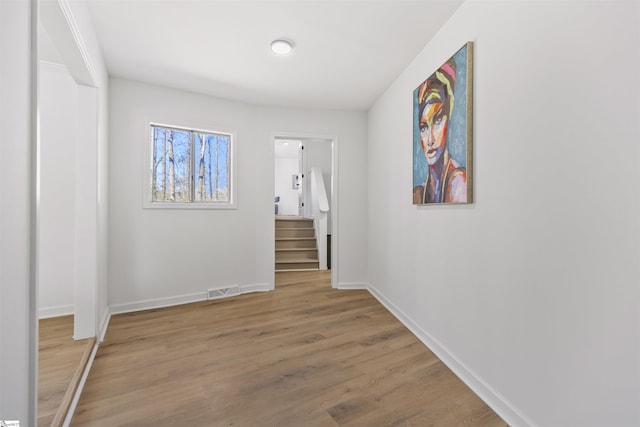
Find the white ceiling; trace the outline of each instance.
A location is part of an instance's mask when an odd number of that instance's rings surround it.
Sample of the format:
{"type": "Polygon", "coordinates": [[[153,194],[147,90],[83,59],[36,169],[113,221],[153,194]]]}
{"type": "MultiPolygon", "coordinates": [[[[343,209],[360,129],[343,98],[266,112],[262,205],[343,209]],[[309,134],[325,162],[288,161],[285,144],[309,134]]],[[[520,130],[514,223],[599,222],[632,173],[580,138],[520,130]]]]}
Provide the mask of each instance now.
{"type": "Polygon", "coordinates": [[[276,139],[274,149],[275,158],[299,158],[299,149],[303,141],[299,139],[292,139],[288,140],[280,139],[276,139]]]}
{"type": "Polygon", "coordinates": [[[134,0],[87,0],[110,75],[148,82],[251,103],[283,106],[359,110],[367,110],[457,9],[463,0],[379,1],[312,1],[300,0],[296,1],[134,0]],[[285,57],[277,57],[270,52],[269,44],[275,38],[288,38],[296,44],[294,53],[285,57]]]}

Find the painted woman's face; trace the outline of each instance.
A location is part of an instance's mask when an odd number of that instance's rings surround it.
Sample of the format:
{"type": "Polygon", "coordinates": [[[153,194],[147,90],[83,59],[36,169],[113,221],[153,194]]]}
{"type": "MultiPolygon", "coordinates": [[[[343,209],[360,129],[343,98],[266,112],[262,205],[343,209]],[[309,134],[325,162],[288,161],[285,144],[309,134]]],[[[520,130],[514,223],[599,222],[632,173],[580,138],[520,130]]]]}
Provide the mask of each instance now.
{"type": "Polygon", "coordinates": [[[422,146],[428,164],[433,165],[440,159],[446,146],[446,142],[448,127],[448,122],[449,118],[443,108],[445,104],[437,102],[429,103],[424,109],[420,121],[420,134],[422,146]]]}

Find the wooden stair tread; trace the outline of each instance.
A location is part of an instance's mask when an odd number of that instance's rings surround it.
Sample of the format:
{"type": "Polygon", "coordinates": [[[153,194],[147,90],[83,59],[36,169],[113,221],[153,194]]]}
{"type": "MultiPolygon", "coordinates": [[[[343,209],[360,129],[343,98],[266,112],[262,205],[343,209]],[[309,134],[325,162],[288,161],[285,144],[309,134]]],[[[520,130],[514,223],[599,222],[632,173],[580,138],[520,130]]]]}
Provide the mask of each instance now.
{"type": "Polygon", "coordinates": [[[280,241],[289,241],[308,240],[315,240],[315,237],[276,237],[275,240],[280,241]]]}
{"type": "Polygon", "coordinates": [[[314,228],[312,227],[295,227],[291,228],[283,227],[277,227],[276,230],[314,230],[314,228]]]}
{"type": "Polygon", "coordinates": [[[288,252],[307,251],[315,251],[318,249],[315,247],[311,247],[307,248],[276,248],[276,252],[288,252]]]}
{"type": "Polygon", "coordinates": [[[307,271],[318,270],[319,266],[319,258],[314,223],[313,219],[298,217],[276,217],[275,222],[275,240],[276,244],[275,255],[275,271],[307,271]]]}
{"type": "Polygon", "coordinates": [[[274,218],[277,221],[313,221],[313,219],[311,218],[297,217],[293,216],[291,217],[282,216],[274,218]]]}

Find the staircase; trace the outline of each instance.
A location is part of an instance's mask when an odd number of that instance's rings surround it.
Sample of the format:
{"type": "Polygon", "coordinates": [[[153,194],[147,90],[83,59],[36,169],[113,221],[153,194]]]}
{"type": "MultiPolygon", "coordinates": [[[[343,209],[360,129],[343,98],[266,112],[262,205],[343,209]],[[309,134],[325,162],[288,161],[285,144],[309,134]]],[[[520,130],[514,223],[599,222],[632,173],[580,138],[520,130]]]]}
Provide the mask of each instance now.
{"type": "Polygon", "coordinates": [[[313,220],[299,217],[284,217],[280,218],[276,217],[275,224],[275,271],[308,270],[318,270],[319,266],[318,253],[313,220]]]}

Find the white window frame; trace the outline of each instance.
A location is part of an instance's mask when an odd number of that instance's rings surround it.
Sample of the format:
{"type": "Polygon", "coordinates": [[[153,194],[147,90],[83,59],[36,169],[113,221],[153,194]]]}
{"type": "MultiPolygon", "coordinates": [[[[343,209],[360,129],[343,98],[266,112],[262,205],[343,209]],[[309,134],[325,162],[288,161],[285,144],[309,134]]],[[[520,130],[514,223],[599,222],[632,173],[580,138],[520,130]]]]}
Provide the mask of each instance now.
{"type": "MultiPolygon", "coordinates": [[[[236,200],[237,167],[236,163],[237,139],[236,131],[222,130],[219,127],[211,127],[211,129],[204,129],[200,127],[193,127],[169,124],[153,121],[145,121],[145,142],[143,145],[143,209],[207,209],[211,210],[224,209],[237,209],[236,200]],[[169,128],[184,131],[223,135],[229,136],[230,140],[230,146],[229,153],[230,157],[229,166],[230,169],[228,178],[229,194],[229,201],[189,202],[180,202],[152,201],[152,195],[151,180],[153,157],[153,139],[152,126],[169,128]]],[[[195,185],[194,181],[191,186],[195,185]]]]}

